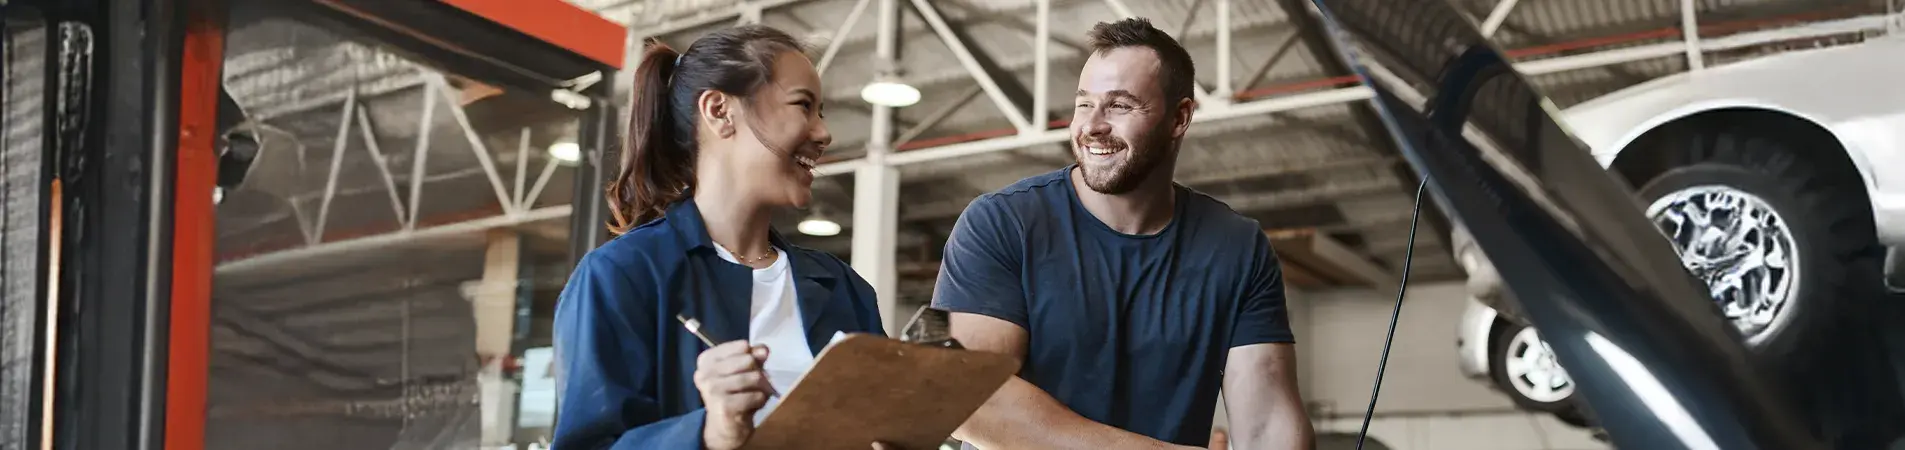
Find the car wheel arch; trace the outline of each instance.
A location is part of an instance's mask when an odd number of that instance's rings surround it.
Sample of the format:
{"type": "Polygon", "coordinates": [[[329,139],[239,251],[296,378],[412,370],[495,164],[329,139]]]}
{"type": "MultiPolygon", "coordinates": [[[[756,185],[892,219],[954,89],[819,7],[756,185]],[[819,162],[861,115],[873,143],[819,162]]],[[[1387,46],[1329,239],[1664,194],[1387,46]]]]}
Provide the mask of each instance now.
{"type": "MultiPolygon", "coordinates": [[[[1854,160],[1845,142],[1818,121],[1791,112],[1761,107],[1735,106],[1699,111],[1666,121],[1639,134],[1624,144],[1608,168],[1623,178],[1634,190],[1668,170],[1700,162],[1704,155],[1693,154],[1695,150],[1680,146],[1666,145],[1668,140],[1686,137],[1690,134],[1719,128],[1725,123],[1751,122],[1757,127],[1784,133],[1812,148],[1824,148],[1832,151],[1797,152],[1792,156],[1811,159],[1819,167],[1827,168],[1834,176],[1853,177],[1869,187],[1869,180],[1854,160]]],[[[1860,188],[1858,201],[1869,208],[1871,204],[1867,190],[1860,188]]]]}

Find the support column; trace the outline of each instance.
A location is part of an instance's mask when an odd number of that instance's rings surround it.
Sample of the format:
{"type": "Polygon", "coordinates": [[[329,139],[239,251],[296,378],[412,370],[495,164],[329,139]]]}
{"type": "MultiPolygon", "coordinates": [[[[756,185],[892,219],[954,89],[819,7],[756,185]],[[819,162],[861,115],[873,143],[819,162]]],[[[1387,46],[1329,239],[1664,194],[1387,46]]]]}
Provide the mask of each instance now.
{"type": "Polygon", "coordinates": [[[1698,2],[1694,0],[1681,0],[1681,26],[1683,33],[1683,39],[1686,45],[1685,50],[1689,72],[1704,70],[1704,60],[1700,41],[1701,36],[1698,28],[1697,13],[1698,2]]]}
{"type": "Polygon", "coordinates": [[[481,448],[500,448],[510,444],[516,427],[515,414],[518,383],[505,369],[505,365],[512,357],[518,311],[519,287],[522,273],[522,236],[514,230],[492,230],[489,235],[483,276],[476,289],[469,293],[476,326],[476,352],[482,364],[477,374],[480,410],[481,448]]]}
{"type": "Polygon", "coordinates": [[[1231,25],[1231,7],[1230,0],[1217,0],[1215,7],[1217,11],[1217,55],[1218,59],[1217,72],[1217,79],[1212,97],[1227,99],[1233,98],[1235,94],[1231,72],[1234,58],[1232,51],[1232,39],[1234,31],[1231,25]]]}
{"type": "Polygon", "coordinates": [[[854,204],[851,265],[876,291],[883,324],[890,335],[897,336],[905,318],[899,316],[896,267],[897,213],[899,182],[898,169],[884,164],[867,164],[855,171],[854,204]]]}
{"type": "MultiPolygon", "coordinates": [[[[871,132],[867,144],[866,164],[855,170],[854,205],[851,250],[851,265],[876,291],[883,324],[890,336],[898,336],[902,324],[898,306],[896,258],[899,170],[886,162],[886,156],[890,153],[893,133],[893,108],[873,105],[871,132]]],[[[898,0],[879,0],[876,57],[890,68],[897,62],[898,0]]]]}

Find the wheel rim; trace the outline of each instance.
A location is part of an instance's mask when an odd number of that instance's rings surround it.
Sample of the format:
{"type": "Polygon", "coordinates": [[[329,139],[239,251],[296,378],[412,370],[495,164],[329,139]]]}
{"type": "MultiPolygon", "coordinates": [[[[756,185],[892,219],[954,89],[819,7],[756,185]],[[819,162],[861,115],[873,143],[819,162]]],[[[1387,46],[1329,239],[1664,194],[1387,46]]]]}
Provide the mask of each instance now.
{"type": "Polygon", "coordinates": [[[1755,343],[1783,326],[1800,280],[1797,246],[1786,220],[1766,202],[1759,197],[1728,186],[1706,185],[1679,190],[1655,200],[1647,209],[1647,215],[1672,242],[1686,268],[1709,287],[1711,297],[1750,343],[1755,343]]]}
{"type": "Polygon", "coordinates": [[[1519,394],[1531,400],[1544,403],[1554,403],[1565,399],[1573,393],[1574,385],[1566,372],[1559,364],[1552,349],[1540,339],[1534,328],[1523,328],[1513,336],[1506,350],[1504,369],[1511,383],[1519,394]]]}

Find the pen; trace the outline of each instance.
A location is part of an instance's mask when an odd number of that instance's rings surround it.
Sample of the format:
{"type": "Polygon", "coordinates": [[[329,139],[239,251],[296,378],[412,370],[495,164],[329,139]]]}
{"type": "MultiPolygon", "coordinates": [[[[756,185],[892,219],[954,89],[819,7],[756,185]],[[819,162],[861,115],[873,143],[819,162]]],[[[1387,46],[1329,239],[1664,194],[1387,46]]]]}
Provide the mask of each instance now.
{"type": "MultiPolygon", "coordinates": [[[[711,348],[716,345],[711,339],[701,332],[701,325],[698,319],[690,318],[684,315],[677,314],[676,319],[681,322],[685,329],[706,345],[711,348]]],[[[768,394],[773,397],[779,397],[778,389],[774,389],[771,384],[768,387],[768,394]]],[[[765,379],[766,373],[764,367],[760,368],[765,379]]]]}
{"type": "Polygon", "coordinates": [[[676,318],[683,324],[684,328],[710,348],[716,346],[713,341],[700,331],[700,322],[696,319],[689,318],[684,315],[677,314],[676,318]]]}

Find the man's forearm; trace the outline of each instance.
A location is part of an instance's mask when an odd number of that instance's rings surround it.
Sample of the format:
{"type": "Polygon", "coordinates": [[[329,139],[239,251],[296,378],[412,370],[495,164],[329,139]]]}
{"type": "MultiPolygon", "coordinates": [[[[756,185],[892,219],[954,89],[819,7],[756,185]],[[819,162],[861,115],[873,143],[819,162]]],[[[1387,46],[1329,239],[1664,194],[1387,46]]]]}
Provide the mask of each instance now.
{"type": "Polygon", "coordinates": [[[1036,448],[1057,449],[1178,449],[1184,448],[1089,420],[1073,412],[1046,393],[1030,383],[1014,377],[990,397],[984,405],[953,434],[955,438],[981,448],[996,449],[1036,448]]]}
{"type": "Polygon", "coordinates": [[[1255,426],[1233,420],[1232,439],[1232,447],[1241,450],[1310,450],[1314,448],[1314,433],[1310,422],[1302,414],[1286,414],[1277,416],[1255,426]]]}

